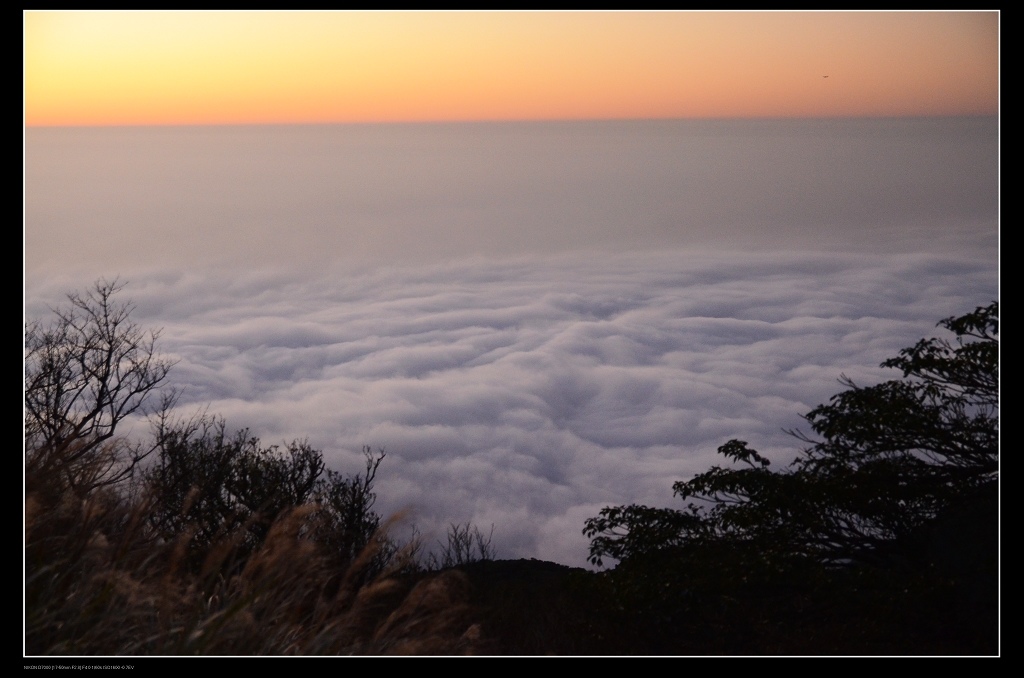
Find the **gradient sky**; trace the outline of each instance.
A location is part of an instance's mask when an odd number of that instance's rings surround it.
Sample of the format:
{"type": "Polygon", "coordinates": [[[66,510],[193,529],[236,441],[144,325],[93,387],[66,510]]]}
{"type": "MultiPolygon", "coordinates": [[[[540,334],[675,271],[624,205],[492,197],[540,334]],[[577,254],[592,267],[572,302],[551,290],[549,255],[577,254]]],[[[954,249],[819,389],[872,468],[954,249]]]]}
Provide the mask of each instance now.
{"type": "Polygon", "coordinates": [[[998,109],[999,13],[993,12],[210,12],[26,11],[24,15],[25,123],[30,126],[280,123],[724,117],[800,117],[994,114],[998,109]]]}

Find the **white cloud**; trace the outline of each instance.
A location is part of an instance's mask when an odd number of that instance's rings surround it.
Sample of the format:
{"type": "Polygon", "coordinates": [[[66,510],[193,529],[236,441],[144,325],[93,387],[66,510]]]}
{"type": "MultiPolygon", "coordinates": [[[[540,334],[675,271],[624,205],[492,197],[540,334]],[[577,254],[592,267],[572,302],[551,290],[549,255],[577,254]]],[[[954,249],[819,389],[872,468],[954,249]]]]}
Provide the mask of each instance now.
{"type": "Polygon", "coordinates": [[[987,302],[996,292],[992,267],[927,256],[784,255],[695,257],[680,251],[645,255],[560,256],[543,259],[397,269],[364,277],[326,273],[263,277],[257,282],[219,276],[164,279],[156,293],[158,276],[131,281],[146,292],[138,321],[164,326],[162,347],[181,359],[171,376],[185,391],[180,407],[208,406],[236,428],[249,427],[269,444],[307,437],[339,470],[360,472],[363,444],[388,451],[378,479],[379,508],[389,513],[411,508],[416,525],[442,535],[448,523],[473,521],[486,530],[494,523],[494,544],[502,557],[539,557],[582,566],[587,555],[582,522],[603,505],[636,502],[671,503],[671,483],[716,463],[715,448],[735,436],[784,462],[799,448],[781,429],[801,426],[801,415],[839,389],[841,372],[867,384],[889,377],[877,364],[933,330],[936,320],[987,302]],[[179,301],[188,294],[205,301],[190,308],[179,301]]]}
{"type": "Polygon", "coordinates": [[[840,373],[866,385],[890,377],[877,364],[933,331],[937,320],[985,304],[997,296],[997,126],[992,120],[750,121],[223,129],[30,130],[26,132],[26,316],[37,319],[68,290],[85,289],[96,277],[122,274],[142,326],[164,327],[160,346],[180,361],[171,373],[185,410],[204,406],[273,444],[307,437],[339,471],[361,472],[363,444],[388,450],[378,478],[380,511],[411,509],[417,525],[442,537],[449,522],[494,525],[494,543],[501,557],[539,557],[582,566],[587,556],[582,522],[606,505],[634,502],[670,505],[672,483],[717,463],[716,448],[735,436],[781,462],[792,458],[799,445],[782,431],[838,390],[840,373]]]}

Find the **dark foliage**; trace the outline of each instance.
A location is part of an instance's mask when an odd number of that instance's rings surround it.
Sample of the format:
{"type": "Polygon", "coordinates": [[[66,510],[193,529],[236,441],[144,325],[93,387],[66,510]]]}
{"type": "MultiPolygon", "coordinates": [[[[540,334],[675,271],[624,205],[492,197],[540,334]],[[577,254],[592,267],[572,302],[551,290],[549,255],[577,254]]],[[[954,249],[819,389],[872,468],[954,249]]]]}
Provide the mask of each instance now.
{"type": "Polygon", "coordinates": [[[243,559],[265,540],[271,525],[286,512],[306,504],[316,506],[306,517],[305,536],[321,544],[345,568],[367,547],[382,522],[373,509],[376,498],[372,484],[385,453],[364,449],[366,464],[365,473],[348,476],[325,468],[322,453],[299,440],[284,447],[265,446],[245,429],[228,436],[223,420],[203,417],[196,421],[159,428],[157,461],[143,474],[144,493],[153,501],[149,520],[158,533],[168,540],[189,534],[189,549],[197,553],[207,553],[213,544],[223,544],[227,535],[234,535],[234,558],[243,559]]]}
{"type": "Polygon", "coordinates": [[[717,541],[749,545],[766,557],[809,558],[822,563],[892,563],[912,557],[912,537],[946,507],[998,478],[998,305],[994,303],[965,316],[946,319],[939,324],[955,333],[955,343],[942,339],[925,339],[882,365],[903,370],[903,378],[864,388],[844,378],[847,389],[805,416],[816,437],[794,434],[809,445],[788,470],[772,472],[769,460],[737,439],[720,446],[719,453],[741,466],[727,468],[716,466],[690,480],[674,483],[674,494],[691,502],[682,510],[638,506],[610,507],[588,522],[584,533],[591,537],[591,560],[599,565],[607,556],[621,560],[651,551],[717,541]]]}
{"type": "Polygon", "coordinates": [[[584,533],[591,538],[591,561],[621,560],[612,577],[646,619],[664,615],[667,628],[674,627],[670,616],[701,615],[707,629],[722,624],[718,637],[732,638],[733,645],[715,650],[728,653],[749,651],[900,652],[905,650],[987,652],[995,648],[998,568],[998,302],[938,323],[953,333],[954,339],[924,339],[882,365],[903,371],[902,378],[863,388],[843,377],[844,390],[805,416],[813,434],[793,433],[808,446],[791,466],[780,471],[744,441],[730,440],[718,452],[734,463],[674,484],[674,494],[689,502],[681,510],[636,506],[607,507],[586,523],[584,533]],[[959,559],[950,555],[959,543],[972,543],[972,551],[959,559]],[[796,630],[772,639],[772,634],[788,625],[796,630]],[[746,632],[758,640],[740,643],[746,632]]]}

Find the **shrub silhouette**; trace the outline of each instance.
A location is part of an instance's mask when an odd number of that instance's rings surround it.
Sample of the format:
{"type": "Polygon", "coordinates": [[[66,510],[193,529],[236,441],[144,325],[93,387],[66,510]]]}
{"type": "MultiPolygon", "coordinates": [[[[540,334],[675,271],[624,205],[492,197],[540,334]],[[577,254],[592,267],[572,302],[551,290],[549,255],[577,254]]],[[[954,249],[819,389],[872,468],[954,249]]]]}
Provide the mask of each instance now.
{"type": "Polygon", "coordinates": [[[934,651],[992,652],[998,637],[998,302],[938,323],[955,337],[923,339],[882,365],[902,371],[902,378],[863,388],[843,377],[844,390],[805,416],[813,434],[792,433],[808,446],[787,470],[771,471],[769,460],[740,440],[731,440],[718,449],[734,466],[718,466],[674,486],[675,495],[689,502],[681,510],[634,505],[607,507],[587,522],[583,533],[591,538],[590,559],[599,566],[608,557],[622,561],[612,576],[643,616],[662,619],[670,634],[680,631],[673,624],[686,615],[702,617],[713,651],[730,653],[783,647],[800,652],[900,652],[909,647],[934,651]],[[972,544],[972,555],[958,559],[949,557],[956,544],[972,544]],[[800,628],[799,634],[777,636],[781,628],[800,628]]]}
{"type": "Polygon", "coordinates": [[[843,377],[845,390],[805,416],[816,437],[793,433],[809,445],[788,470],[774,472],[766,459],[744,441],[730,440],[718,452],[741,467],[717,467],[673,486],[676,495],[691,502],[682,510],[629,506],[607,508],[587,523],[584,533],[591,538],[591,561],[599,565],[605,557],[621,559],[664,548],[716,542],[753,547],[758,553],[835,564],[851,562],[889,564],[915,559],[913,536],[945,508],[998,479],[998,303],[959,318],[948,318],[939,324],[955,333],[954,344],[944,339],[925,339],[882,365],[902,370],[904,378],[862,388],[843,377]]]}
{"type": "MultiPolygon", "coordinates": [[[[224,420],[204,416],[186,422],[162,427],[157,433],[157,460],[142,475],[141,482],[153,504],[148,518],[155,531],[167,540],[188,532],[190,550],[202,554],[215,544],[226,549],[225,535],[233,535],[230,558],[241,562],[263,542],[278,517],[300,506],[315,505],[305,518],[304,528],[307,538],[319,542],[343,570],[362,553],[381,526],[381,517],[372,510],[376,497],[372,485],[385,454],[365,448],[365,473],[348,476],[325,468],[322,452],[299,440],[284,447],[265,446],[245,429],[228,436],[224,420]]],[[[378,553],[376,569],[381,569],[394,547],[378,553]]]]}

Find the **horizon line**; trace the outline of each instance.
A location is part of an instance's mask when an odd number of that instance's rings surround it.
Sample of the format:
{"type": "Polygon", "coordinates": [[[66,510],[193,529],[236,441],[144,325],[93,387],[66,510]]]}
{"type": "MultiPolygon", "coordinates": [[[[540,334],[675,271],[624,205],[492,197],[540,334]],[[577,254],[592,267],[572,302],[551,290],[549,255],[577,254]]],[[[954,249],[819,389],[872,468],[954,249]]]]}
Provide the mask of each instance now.
{"type": "Polygon", "coordinates": [[[119,128],[196,127],[249,127],[399,125],[503,124],[540,123],[597,123],[612,122],[739,121],[858,120],[927,119],[956,118],[1000,118],[1001,112],[940,113],[890,114],[806,115],[692,116],[621,117],[525,118],[506,118],[365,120],[311,121],[164,122],[70,123],[45,124],[23,122],[23,129],[119,128]]]}

